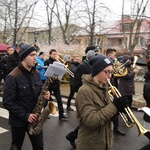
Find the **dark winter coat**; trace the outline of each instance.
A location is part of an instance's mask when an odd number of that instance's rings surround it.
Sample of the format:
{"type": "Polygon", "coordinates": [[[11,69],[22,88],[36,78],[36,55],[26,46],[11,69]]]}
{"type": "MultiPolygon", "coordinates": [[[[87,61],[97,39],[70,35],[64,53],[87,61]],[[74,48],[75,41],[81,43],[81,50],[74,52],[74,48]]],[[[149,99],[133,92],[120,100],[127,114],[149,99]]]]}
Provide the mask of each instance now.
{"type": "Polygon", "coordinates": [[[12,70],[18,66],[20,59],[20,58],[17,52],[15,50],[14,53],[8,57],[6,64],[6,74],[8,75],[12,70]]]}
{"type": "Polygon", "coordinates": [[[78,92],[78,90],[82,85],[82,75],[85,74],[90,74],[91,72],[91,66],[90,66],[88,61],[86,60],[83,61],[83,62],[79,64],[75,72],[74,77],[74,88],[75,92],[78,92]]]}
{"type": "Polygon", "coordinates": [[[33,68],[30,73],[28,70],[26,70],[21,64],[13,70],[6,78],[4,85],[3,104],[5,108],[9,111],[9,122],[10,126],[18,127],[22,127],[28,125],[28,121],[27,120],[30,113],[32,113],[33,109],[34,109],[36,104],[42,87],[42,83],[39,72],[33,68]]]}
{"type": "MultiPolygon", "coordinates": [[[[50,91],[55,89],[60,88],[60,81],[56,79],[54,80],[52,80],[54,81],[49,84],[49,89],[50,91]]],[[[45,66],[49,66],[49,64],[53,64],[55,62],[53,61],[57,61],[55,60],[50,57],[48,58],[50,59],[45,60],[44,64],[45,66]]]]}
{"type": "Polygon", "coordinates": [[[124,76],[120,78],[119,79],[119,83],[118,88],[122,96],[133,95],[135,94],[135,87],[134,80],[135,74],[133,70],[129,67],[127,67],[127,74],[124,76]]]}
{"type": "Polygon", "coordinates": [[[3,78],[5,81],[5,79],[7,75],[6,70],[7,60],[9,56],[8,54],[6,55],[1,59],[0,64],[0,69],[2,70],[3,74],[3,78]]]}
{"type": "MultiPolygon", "coordinates": [[[[69,70],[75,74],[75,72],[77,68],[80,63],[78,62],[71,61],[70,63],[69,70]]],[[[74,79],[71,75],[70,78],[70,85],[74,85],[74,79]]]]}
{"type": "MultiPolygon", "coordinates": [[[[150,72],[147,72],[144,77],[145,78],[145,82],[143,88],[143,96],[146,102],[146,106],[150,108],[150,72]]],[[[150,116],[145,113],[144,114],[143,118],[146,122],[150,122],[150,116]]]]}
{"type": "Polygon", "coordinates": [[[113,103],[110,100],[108,93],[108,86],[100,87],[99,84],[95,83],[91,76],[92,75],[84,75],[83,78],[83,84],[78,91],[77,95],[76,96],[76,100],[77,116],[79,120],[80,126],[79,133],[78,131],[77,146],[77,150],[112,150],[112,137],[111,120],[113,116],[117,114],[117,110],[113,103]]]}

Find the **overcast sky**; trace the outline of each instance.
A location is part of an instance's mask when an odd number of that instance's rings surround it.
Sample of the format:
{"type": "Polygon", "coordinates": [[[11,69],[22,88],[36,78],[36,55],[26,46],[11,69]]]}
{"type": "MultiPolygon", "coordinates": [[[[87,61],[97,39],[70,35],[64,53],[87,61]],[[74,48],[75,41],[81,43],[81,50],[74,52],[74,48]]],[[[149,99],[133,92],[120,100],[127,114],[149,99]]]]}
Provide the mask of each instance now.
{"type": "MultiPolygon", "coordinates": [[[[123,0],[98,0],[101,2],[105,4],[111,11],[112,12],[108,15],[108,19],[111,20],[117,20],[121,18],[122,10],[122,4],[123,0]]],[[[42,24],[47,22],[46,13],[44,13],[45,5],[44,3],[39,2],[36,7],[36,17],[39,18],[40,21],[36,21],[32,24],[34,25],[39,26],[43,25],[42,26],[45,24],[42,24]]],[[[131,1],[133,0],[125,0],[125,3],[124,14],[131,14],[131,1]]],[[[89,0],[90,2],[92,1],[90,0],[89,0]]]]}

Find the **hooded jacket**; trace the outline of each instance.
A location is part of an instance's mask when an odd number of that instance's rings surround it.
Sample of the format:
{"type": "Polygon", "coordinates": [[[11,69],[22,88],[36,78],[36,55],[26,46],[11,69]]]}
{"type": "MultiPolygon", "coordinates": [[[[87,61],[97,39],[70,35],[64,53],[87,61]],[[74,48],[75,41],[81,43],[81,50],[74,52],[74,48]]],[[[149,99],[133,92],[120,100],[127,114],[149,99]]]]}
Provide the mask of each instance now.
{"type": "Polygon", "coordinates": [[[108,93],[108,88],[107,86],[101,87],[96,83],[94,82],[92,77],[90,76],[92,75],[83,75],[83,84],[80,88],[76,96],[76,100],[77,116],[78,119],[80,124],[80,128],[78,133],[77,146],[77,150],[112,150],[112,135],[111,124],[111,120],[116,113],[117,115],[117,109],[114,105],[110,100],[108,93]]]}

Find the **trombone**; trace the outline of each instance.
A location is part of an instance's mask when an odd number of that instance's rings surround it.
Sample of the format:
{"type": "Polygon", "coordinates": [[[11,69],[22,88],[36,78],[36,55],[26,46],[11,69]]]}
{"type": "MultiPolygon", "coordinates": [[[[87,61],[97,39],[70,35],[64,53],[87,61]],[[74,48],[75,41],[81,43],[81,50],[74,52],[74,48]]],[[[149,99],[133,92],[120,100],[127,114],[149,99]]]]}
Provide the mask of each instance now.
{"type": "MultiPolygon", "coordinates": [[[[146,129],[140,124],[140,123],[133,113],[129,107],[126,107],[125,109],[124,107],[126,114],[119,112],[119,113],[126,125],[126,126],[130,128],[134,126],[134,123],[137,127],[139,132],[138,136],[143,135],[148,132],[150,131],[146,129]],[[130,118],[131,122],[131,125],[128,123],[130,118]],[[126,117],[127,114],[129,119],[127,119],[127,115],[126,117]]],[[[119,91],[118,91],[116,87],[112,86],[112,84],[111,84],[109,79],[107,79],[107,81],[110,87],[109,86],[110,90],[108,92],[110,96],[110,98],[113,102],[113,97],[114,99],[113,95],[114,95],[118,98],[122,96],[121,95],[119,91]]]]}
{"type": "Polygon", "coordinates": [[[68,68],[65,64],[67,63],[61,58],[59,58],[61,57],[57,55],[55,59],[57,59],[55,60],[64,64],[64,67],[69,74],[74,78],[74,73],[70,70],[68,68]]]}

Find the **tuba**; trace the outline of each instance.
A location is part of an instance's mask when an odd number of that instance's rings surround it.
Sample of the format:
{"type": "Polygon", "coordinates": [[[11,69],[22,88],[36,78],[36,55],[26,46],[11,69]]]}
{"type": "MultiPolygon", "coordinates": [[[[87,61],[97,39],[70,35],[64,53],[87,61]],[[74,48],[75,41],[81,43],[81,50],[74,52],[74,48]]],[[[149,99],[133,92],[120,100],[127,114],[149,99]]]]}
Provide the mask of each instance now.
{"type": "Polygon", "coordinates": [[[43,125],[47,118],[50,113],[54,115],[55,113],[56,115],[56,109],[55,105],[51,102],[48,102],[48,104],[44,109],[44,94],[48,91],[48,87],[51,81],[51,79],[49,76],[45,81],[45,82],[43,86],[39,97],[38,96],[38,101],[32,113],[36,114],[37,115],[37,119],[36,122],[32,123],[29,123],[28,128],[29,134],[32,135],[37,135],[41,132],[43,125]]]}
{"type": "MultiPolygon", "coordinates": [[[[125,109],[124,107],[126,114],[119,112],[119,113],[126,125],[126,126],[130,128],[134,126],[134,124],[136,125],[139,132],[138,136],[143,135],[147,136],[149,138],[147,135],[149,132],[149,130],[145,129],[140,123],[133,113],[129,107],[126,107],[125,109]],[[131,124],[127,123],[129,122],[129,120],[130,118],[131,124]],[[127,117],[128,116],[129,119],[128,120],[127,117]]],[[[109,85],[109,89],[110,88],[108,92],[111,100],[113,101],[114,96],[118,97],[117,98],[121,97],[121,95],[119,91],[118,91],[116,87],[112,86],[112,85],[108,79],[107,81],[109,85]]]]}
{"type": "Polygon", "coordinates": [[[114,59],[113,68],[114,69],[113,73],[114,77],[122,77],[126,75],[127,74],[127,70],[126,66],[129,62],[131,60],[128,60],[123,64],[116,59],[114,59]]]}

